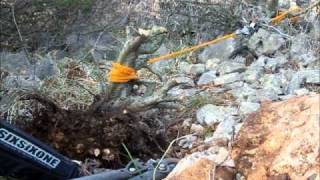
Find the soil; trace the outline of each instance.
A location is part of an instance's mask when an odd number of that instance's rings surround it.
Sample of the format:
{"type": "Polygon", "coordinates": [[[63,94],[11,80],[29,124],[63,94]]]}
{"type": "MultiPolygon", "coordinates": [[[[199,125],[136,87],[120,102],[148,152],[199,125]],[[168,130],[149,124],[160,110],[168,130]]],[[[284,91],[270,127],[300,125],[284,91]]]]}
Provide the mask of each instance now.
{"type": "Polygon", "coordinates": [[[98,160],[103,168],[120,168],[127,164],[130,160],[128,153],[123,146],[126,146],[133,158],[138,158],[146,161],[151,158],[155,159],[160,158],[170,141],[177,137],[177,126],[171,126],[162,121],[164,112],[159,110],[154,113],[132,113],[128,112],[124,113],[122,109],[110,112],[101,112],[86,110],[66,110],[58,107],[50,100],[37,95],[33,95],[26,99],[36,99],[37,102],[41,102],[41,106],[33,107],[33,122],[28,122],[20,121],[19,126],[35,137],[49,145],[64,155],[72,159],[84,161],[88,159],[93,159],[98,160]]]}

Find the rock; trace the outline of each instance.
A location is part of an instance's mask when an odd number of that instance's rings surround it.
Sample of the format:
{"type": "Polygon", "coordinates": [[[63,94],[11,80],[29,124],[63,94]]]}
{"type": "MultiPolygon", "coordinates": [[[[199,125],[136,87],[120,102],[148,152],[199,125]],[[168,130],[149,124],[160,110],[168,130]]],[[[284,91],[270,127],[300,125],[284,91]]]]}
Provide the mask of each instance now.
{"type": "Polygon", "coordinates": [[[197,136],[191,135],[189,135],[179,141],[178,144],[179,146],[185,149],[191,149],[193,145],[193,143],[197,140],[197,136]]]}
{"type": "Polygon", "coordinates": [[[237,72],[235,73],[227,74],[219,77],[214,80],[214,84],[216,85],[220,85],[227,84],[242,80],[243,79],[243,75],[237,72]]]}
{"type": "Polygon", "coordinates": [[[189,70],[190,64],[184,61],[183,61],[179,63],[178,66],[178,71],[182,73],[187,74],[189,70]]]}
{"type": "Polygon", "coordinates": [[[258,67],[256,68],[249,68],[249,69],[245,71],[243,80],[249,83],[254,83],[258,81],[262,75],[263,71],[264,71],[263,68],[258,67]]]}
{"type": "Polygon", "coordinates": [[[198,135],[203,135],[205,131],[204,127],[199,124],[192,124],[190,128],[190,132],[192,133],[196,133],[198,135]]]}
{"type": "Polygon", "coordinates": [[[41,61],[39,65],[36,65],[36,76],[41,80],[45,80],[43,79],[49,78],[54,76],[59,75],[59,70],[56,63],[55,63],[50,55],[47,55],[41,59],[41,61]]]}
{"type": "Polygon", "coordinates": [[[256,68],[262,68],[266,65],[268,57],[261,55],[263,56],[259,56],[259,58],[250,65],[250,67],[251,69],[256,68]]]}
{"type": "Polygon", "coordinates": [[[220,64],[219,67],[218,71],[220,74],[221,75],[237,72],[239,72],[240,73],[245,71],[246,70],[246,66],[244,64],[235,62],[224,62],[220,64]]]}
{"type": "Polygon", "coordinates": [[[229,57],[235,49],[235,44],[236,44],[234,39],[229,39],[213,45],[211,45],[204,49],[204,50],[199,56],[200,61],[204,63],[205,62],[209,59],[215,58],[220,59],[223,61],[228,60],[229,58],[229,57]]]}
{"type": "Polygon", "coordinates": [[[243,115],[245,115],[256,111],[260,108],[260,104],[259,103],[247,102],[241,102],[240,107],[240,113],[243,115]]]}
{"type": "Polygon", "coordinates": [[[236,108],[229,107],[217,106],[211,104],[207,104],[199,109],[198,110],[196,114],[197,121],[201,124],[204,124],[210,126],[216,123],[224,121],[224,120],[229,118],[238,113],[236,108]]]}
{"type": "Polygon", "coordinates": [[[206,62],[206,70],[218,71],[217,70],[221,61],[221,59],[215,58],[211,58],[213,59],[208,59],[206,62]]]}
{"type": "Polygon", "coordinates": [[[0,59],[1,69],[2,69],[8,72],[13,75],[26,75],[29,73],[30,63],[28,60],[27,55],[23,52],[14,53],[6,52],[0,52],[0,59]]]}
{"type": "Polygon", "coordinates": [[[195,76],[200,75],[205,72],[205,65],[203,64],[193,64],[188,68],[190,68],[188,72],[188,74],[197,75],[195,76]]]}
{"type": "Polygon", "coordinates": [[[8,76],[3,80],[4,84],[4,87],[7,89],[12,89],[16,88],[23,89],[33,90],[39,88],[39,87],[41,83],[40,79],[36,77],[24,76],[20,75],[22,76],[8,76]]]}
{"type": "MultiPolygon", "coordinates": [[[[163,74],[169,71],[172,67],[175,62],[170,59],[166,59],[168,60],[158,61],[156,62],[151,64],[150,66],[153,71],[160,74],[163,74]]],[[[167,47],[163,44],[164,45],[161,45],[159,49],[154,53],[156,54],[166,54],[170,52],[167,47]]]]}
{"type": "Polygon", "coordinates": [[[319,154],[320,142],[319,133],[320,113],[319,115],[320,103],[320,94],[315,95],[293,98],[286,101],[264,104],[258,112],[249,116],[243,125],[234,143],[232,153],[232,157],[235,161],[236,169],[248,179],[267,179],[276,177],[281,175],[286,176],[285,179],[290,179],[294,180],[307,179],[315,175],[320,171],[319,154]]]}
{"type": "Polygon", "coordinates": [[[187,74],[196,75],[196,76],[201,74],[205,72],[205,65],[203,64],[190,64],[186,62],[181,62],[179,65],[180,72],[187,74]]]}
{"type": "Polygon", "coordinates": [[[296,90],[301,88],[301,86],[304,82],[316,84],[320,84],[320,70],[301,70],[297,72],[293,75],[293,76],[291,80],[288,85],[287,89],[287,93],[290,94],[291,94],[296,90]]]}
{"type": "Polygon", "coordinates": [[[265,74],[260,80],[261,84],[263,85],[263,89],[268,90],[274,90],[279,96],[279,94],[283,94],[285,90],[285,85],[283,84],[281,79],[279,75],[275,74],[265,74]]]}
{"type": "MultiPolygon", "coordinates": [[[[223,147],[218,147],[216,146],[202,152],[197,152],[185,157],[181,160],[179,162],[172,172],[163,180],[208,180],[212,179],[212,172],[216,164],[217,165],[222,164],[228,160],[228,156],[229,154],[227,149],[223,147]]],[[[222,166],[217,166],[216,169],[214,179],[220,179],[223,177],[229,177],[234,180],[235,175],[235,171],[230,170],[230,176],[222,176],[227,174],[220,172],[222,166]]]]}
{"type": "Polygon", "coordinates": [[[248,101],[253,102],[257,102],[259,103],[265,101],[271,101],[278,100],[279,96],[278,98],[278,92],[275,90],[271,88],[267,89],[258,89],[256,92],[256,96],[254,97],[250,97],[249,96],[248,101]]]}
{"type": "Polygon", "coordinates": [[[285,41],[281,35],[273,33],[271,33],[261,28],[260,28],[257,33],[253,34],[249,40],[249,48],[256,50],[257,54],[261,55],[262,54],[272,54],[285,44],[286,41],[285,41]]]}
{"type": "Polygon", "coordinates": [[[173,96],[188,97],[195,95],[198,91],[198,90],[194,88],[186,89],[182,89],[179,87],[175,87],[171,89],[166,93],[170,96],[173,96]]]}
{"type": "Polygon", "coordinates": [[[200,77],[197,83],[198,85],[202,85],[210,83],[212,83],[216,77],[216,72],[214,71],[208,71],[210,72],[203,73],[200,77]]]}
{"type": "Polygon", "coordinates": [[[240,101],[247,101],[249,97],[254,97],[256,96],[256,92],[257,90],[251,87],[249,84],[245,83],[244,82],[243,86],[235,89],[233,89],[230,91],[229,92],[240,101]]]}
{"type": "Polygon", "coordinates": [[[234,134],[234,128],[237,123],[236,122],[232,116],[227,117],[225,120],[220,123],[219,124],[213,134],[213,136],[206,139],[205,140],[206,143],[211,142],[217,140],[218,140],[222,141],[227,142],[233,138],[234,134]]]}
{"type": "Polygon", "coordinates": [[[283,65],[288,62],[288,61],[287,57],[286,57],[282,55],[283,56],[277,56],[274,58],[267,58],[267,59],[266,63],[265,68],[270,70],[275,71],[277,67],[278,68],[281,67],[283,65]]]}
{"type": "Polygon", "coordinates": [[[187,86],[191,86],[191,87],[195,86],[195,84],[193,80],[194,79],[188,78],[190,77],[181,76],[179,77],[175,77],[173,78],[177,83],[186,85],[187,86]]]}
{"type": "Polygon", "coordinates": [[[300,88],[302,89],[298,89],[294,91],[294,94],[298,96],[308,95],[309,94],[309,90],[305,88],[300,88]]]}
{"type": "Polygon", "coordinates": [[[236,82],[229,84],[224,85],[225,88],[230,89],[234,89],[243,87],[244,83],[243,81],[240,81],[236,82]]]}

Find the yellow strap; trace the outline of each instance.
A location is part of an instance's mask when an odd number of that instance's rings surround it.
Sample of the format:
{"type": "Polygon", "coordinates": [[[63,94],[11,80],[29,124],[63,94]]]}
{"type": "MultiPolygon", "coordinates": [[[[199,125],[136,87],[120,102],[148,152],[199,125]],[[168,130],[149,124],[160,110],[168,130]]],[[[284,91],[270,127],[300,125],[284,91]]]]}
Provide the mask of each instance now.
{"type": "Polygon", "coordinates": [[[203,48],[209,45],[215,44],[222,41],[227,39],[236,37],[236,35],[237,34],[233,33],[218,38],[207,42],[202,43],[198,45],[197,45],[187,48],[174,52],[167,54],[154,58],[149,59],[148,62],[148,63],[152,63],[165,59],[175,58],[176,57],[187,53],[190,52],[203,48]]]}
{"type": "Polygon", "coordinates": [[[123,83],[127,82],[131,80],[138,79],[138,77],[136,73],[135,69],[132,68],[127,66],[122,65],[118,63],[112,63],[112,66],[110,71],[108,75],[108,78],[109,82],[119,83],[123,83]]]}

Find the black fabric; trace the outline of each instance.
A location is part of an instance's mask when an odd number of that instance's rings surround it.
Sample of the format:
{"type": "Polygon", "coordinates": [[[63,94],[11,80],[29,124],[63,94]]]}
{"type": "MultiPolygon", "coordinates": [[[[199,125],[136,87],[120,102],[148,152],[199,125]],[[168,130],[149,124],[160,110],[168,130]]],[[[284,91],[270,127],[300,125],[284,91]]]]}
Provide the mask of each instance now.
{"type": "Polygon", "coordinates": [[[2,119],[0,119],[0,176],[9,176],[19,178],[17,179],[35,180],[39,179],[52,180],[69,179],[79,177],[79,169],[78,165],[73,162],[69,159],[63,156],[48,146],[44,144],[38,140],[27,134],[7,123],[2,119]],[[38,147],[37,156],[30,154],[32,148],[23,148],[26,149],[30,149],[30,152],[21,149],[22,145],[21,144],[25,145],[27,143],[21,143],[15,147],[15,145],[10,144],[9,138],[14,143],[13,135],[16,139],[21,137],[21,141],[26,140],[29,146],[38,147]],[[57,165],[55,167],[51,167],[43,162],[41,162],[41,158],[37,157],[44,157],[45,153],[53,156],[61,162],[59,163],[52,162],[57,165]],[[10,137],[7,135],[10,134],[10,137]]]}

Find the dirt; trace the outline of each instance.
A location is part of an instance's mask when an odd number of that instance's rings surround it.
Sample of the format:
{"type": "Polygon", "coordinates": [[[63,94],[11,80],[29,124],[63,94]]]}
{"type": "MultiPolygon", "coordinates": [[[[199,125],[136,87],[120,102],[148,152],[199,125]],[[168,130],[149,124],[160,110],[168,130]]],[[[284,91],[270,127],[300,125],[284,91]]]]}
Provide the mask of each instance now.
{"type": "Polygon", "coordinates": [[[139,158],[143,160],[147,160],[151,158],[156,159],[160,157],[172,139],[176,138],[178,131],[176,125],[167,130],[167,124],[158,120],[164,112],[158,111],[154,113],[144,113],[144,114],[124,112],[122,108],[112,112],[93,112],[89,110],[84,111],[78,110],[65,110],[50,104],[50,100],[38,97],[32,97],[42,104],[39,108],[34,107],[32,122],[20,122],[20,126],[24,128],[29,133],[38,138],[69,158],[84,161],[89,158],[99,160],[102,168],[118,168],[122,167],[130,161],[128,153],[124,148],[124,144],[134,158],[139,158]]]}

